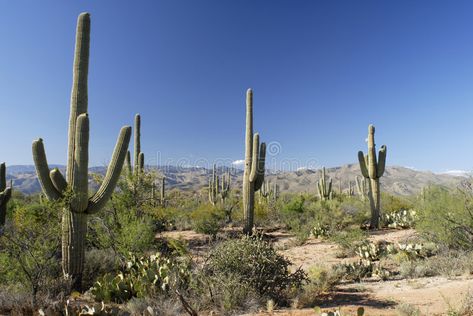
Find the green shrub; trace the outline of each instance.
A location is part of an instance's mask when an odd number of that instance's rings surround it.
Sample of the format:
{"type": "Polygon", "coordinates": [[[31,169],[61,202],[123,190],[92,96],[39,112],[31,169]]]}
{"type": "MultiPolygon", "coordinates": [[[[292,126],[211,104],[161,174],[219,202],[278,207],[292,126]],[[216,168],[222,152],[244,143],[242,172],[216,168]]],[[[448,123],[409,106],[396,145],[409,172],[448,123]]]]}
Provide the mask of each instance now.
{"type": "Polygon", "coordinates": [[[192,224],[193,230],[199,233],[205,234],[211,236],[214,240],[217,234],[221,229],[224,224],[224,218],[222,210],[216,208],[207,204],[202,206],[192,212],[191,217],[193,221],[192,224]]]}
{"type": "MultiPolygon", "coordinates": [[[[291,273],[289,268],[291,264],[289,260],[278,254],[274,248],[260,237],[255,237],[245,237],[235,240],[230,240],[223,242],[211,251],[204,267],[206,275],[214,278],[233,279],[241,286],[250,288],[262,298],[267,299],[272,299],[279,304],[287,301],[290,290],[294,288],[300,288],[307,278],[302,269],[297,269],[295,272],[291,273]]],[[[225,292],[225,287],[220,289],[225,292]]],[[[225,285],[224,281],[221,285],[225,285]]]]}
{"type": "Polygon", "coordinates": [[[332,241],[339,245],[341,251],[344,256],[350,256],[355,255],[357,250],[358,246],[365,242],[368,236],[366,232],[358,228],[353,227],[348,229],[334,232],[329,238],[332,241]]]}
{"type": "Polygon", "coordinates": [[[458,191],[452,192],[440,187],[431,187],[425,190],[422,198],[419,202],[417,213],[419,217],[416,227],[427,239],[432,240],[447,247],[452,248],[469,250],[473,250],[473,200],[471,194],[458,191]]]}
{"type": "Polygon", "coordinates": [[[37,305],[39,296],[44,298],[57,296],[64,289],[62,284],[58,284],[62,281],[62,273],[60,265],[60,229],[62,204],[47,202],[43,204],[33,204],[29,205],[18,203],[17,207],[13,210],[11,219],[4,228],[4,232],[0,237],[0,284],[15,286],[19,285],[31,294],[32,306],[37,305]]]}

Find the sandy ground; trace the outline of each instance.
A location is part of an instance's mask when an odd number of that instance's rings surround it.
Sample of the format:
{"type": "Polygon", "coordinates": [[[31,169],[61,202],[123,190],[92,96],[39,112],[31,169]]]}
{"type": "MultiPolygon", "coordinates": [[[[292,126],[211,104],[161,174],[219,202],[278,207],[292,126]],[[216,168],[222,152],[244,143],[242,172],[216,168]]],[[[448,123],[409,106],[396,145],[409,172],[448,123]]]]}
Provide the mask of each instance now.
{"type": "MultiPolygon", "coordinates": [[[[423,315],[445,315],[450,306],[455,307],[460,306],[469,290],[473,290],[473,279],[470,275],[451,279],[439,277],[386,281],[370,281],[340,285],[332,297],[324,302],[322,306],[323,310],[334,310],[341,307],[341,311],[349,315],[356,315],[356,309],[361,306],[365,309],[365,315],[378,315],[382,316],[399,315],[395,308],[400,304],[404,303],[409,304],[419,309],[423,315]]],[[[336,258],[337,245],[316,239],[310,239],[302,246],[291,246],[292,236],[284,232],[273,232],[269,234],[282,254],[291,260],[295,267],[306,269],[313,265],[319,264],[329,266],[348,259],[336,258]]],[[[185,240],[197,257],[202,256],[209,247],[208,237],[189,231],[183,232],[167,232],[164,236],[185,240]]],[[[398,242],[407,240],[415,237],[415,230],[386,230],[372,234],[369,239],[378,241],[383,240],[391,242],[398,242]]],[[[273,315],[316,315],[313,309],[287,309],[274,311],[273,315]]],[[[258,315],[269,315],[263,311],[258,315]]]]}

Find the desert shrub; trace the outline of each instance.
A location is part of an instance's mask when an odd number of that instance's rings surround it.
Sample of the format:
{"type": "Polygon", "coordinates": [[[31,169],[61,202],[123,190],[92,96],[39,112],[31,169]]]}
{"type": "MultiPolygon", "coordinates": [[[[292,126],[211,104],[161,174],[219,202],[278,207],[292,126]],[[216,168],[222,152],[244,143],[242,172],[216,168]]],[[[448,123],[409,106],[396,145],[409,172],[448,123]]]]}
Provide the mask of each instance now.
{"type": "Polygon", "coordinates": [[[224,224],[224,216],[222,210],[207,204],[206,204],[199,207],[199,208],[192,212],[191,216],[192,220],[192,226],[194,231],[208,235],[215,239],[218,232],[220,231],[224,224]]]}
{"type": "Polygon", "coordinates": [[[353,227],[344,230],[338,231],[333,233],[329,238],[330,240],[334,242],[339,246],[341,253],[340,255],[345,256],[345,257],[355,255],[357,250],[358,246],[365,242],[367,238],[367,233],[359,228],[353,227]]]}
{"type": "Polygon", "coordinates": [[[60,234],[61,211],[64,204],[47,202],[43,204],[20,205],[12,211],[12,220],[4,227],[4,231],[0,238],[0,284],[7,286],[17,286],[30,293],[33,307],[40,304],[42,300],[59,295],[64,289],[61,283],[62,275],[60,264],[60,234]]]}
{"type": "Polygon", "coordinates": [[[298,307],[314,307],[317,302],[321,300],[321,296],[330,292],[340,280],[340,275],[335,273],[334,269],[328,269],[323,266],[318,265],[314,265],[309,268],[307,272],[308,281],[303,287],[301,292],[297,298],[298,303],[298,307]]]}
{"type": "Polygon", "coordinates": [[[396,310],[399,316],[420,316],[421,314],[420,310],[414,306],[407,303],[400,303],[396,308],[396,310]]]}
{"type": "Polygon", "coordinates": [[[416,227],[426,238],[451,248],[462,249],[473,249],[473,201],[471,193],[458,191],[452,192],[440,187],[431,187],[424,191],[423,197],[417,206],[419,219],[416,227]]]}
{"type": "Polygon", "coordinates": [[[345,263],[336,264],[333,268],[336,275],[345,280],[358,282],[365,278],[376,277],[385,280],[390,276],[390,272],[383,267],[379,262],[374,262],[369,260],[361,259],[355,262],[345,263]]]}
{"type": "Polygon", "coordinates": [[[115,253],[112,249],[93,249],[86,251],[85,256],[83,279],[83,289],[89,289],[98,278],[103,275],[108,273],[112,273],[120,269],[121,265],[121,257],[115,253]]]}
{"type": "Polygon", "coordinates": [[[453,250],[446,250],[436,255],[425,259],[407,260],[400,262],[400,275],[405,278],[412,278],[436,276],[439,275],[447,277],[452,277],[467,274],[473,274],[473,254],[469,252],[453,250]]]}
{"type": "Polygon", "coordinates": [[[252,292],[257,294],[262,300],[271,299],[280,304],[287,302],[289,291],[294,288],[300,288],[307,278],[303,270],[299,269],[291,273],[289,268],[291,264],[289,260],[278,254],[271,244],[265,241],[260,236],[254,237],[244,237],[240,239],[224,241],[211,251],[205,265],[204,270],[205,275],[211,284],[215,284],[215,279],[221,280],[219,291],[224,292],[228,290],[226,280],[234,280],[236,285],[246,288],[252,292]]]}
{"type": "Polygon", "coordinates": [[[158,253],[153,255],[139,257],[132,255],[128,258],[126,265],[122,270],[116,274],[108,273],[99,278],[91,289],[91,293],[97,301],[124,303],[134,297],[153,297],[165,293],[169,293],[171,289],[180,288],[189,282],[189,268],[186,262],[179,261],[175,258],[165,258],[158,253]]]}
{"type": "Polygon", "coordinates": [[[152,250],[155,236],[153,221],[151,217],[144,214],[138,217],[135,212],[131,212],[123,205],[115,202],[110,204],[104,209],[95,215],[91,216],[88,222],[88,243],[89,249],[112,249],[123,258],[129,253],[142,253],[147,250],[152,250]]]}
{"type": "Polygon", "coordinates": [[[393,195],[382,191],[381,196],[381,203],[383,212],[388,214],[390,213],[397,212],[403,210],[408,210],[413,208],[414,206],[414,202],[409,199],[408,197],[396,196],[393,195]]]}

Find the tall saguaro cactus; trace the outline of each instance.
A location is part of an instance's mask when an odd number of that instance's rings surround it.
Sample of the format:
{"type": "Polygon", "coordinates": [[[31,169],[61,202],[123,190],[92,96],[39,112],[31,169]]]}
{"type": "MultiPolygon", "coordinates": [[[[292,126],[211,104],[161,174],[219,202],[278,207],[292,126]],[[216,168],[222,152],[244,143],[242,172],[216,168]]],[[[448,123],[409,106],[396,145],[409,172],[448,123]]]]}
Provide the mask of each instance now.
{"type": "Polygon", "coordinates": [[[245,145],[245,165],[243,179],[243,203],[245,224],[243,231],[246,234],[251,234],[253,229],[254,219],[254,208],[255,192],[260,189],[264,181],[266,146],[264,142],[260,144],[259,141],[259,133],[253,133],[253,93],[251,89],[248,89],[246,99],[246,122],[245,145]]]}
{"type": "Polygon", "coordinates": [[[332,180],[330,177],[327,182],[326,170],[324,166],[322,169],[321,179],[317,182],[317,188],[319,196],[321,200],[331,200],[332,198],[332,180]]]}
{"type": "Polygon", "coordinates": [[[88,191],[88,162],[89,128],[87,84],[89,57],[90,31],[90,13],[83,13],[78,16],[73,74],[73,84],[71,96],[68,141],[68,160],[65,179],[57,167],[50,171],[47,161],[42,138],[33,142],[32,148],[34,161],[38,178],[44,193],[49,200],[57,200],[63,198],[68,190],[72,191],[72,197],[67,200],[67,205],[63,212],[62,221],[62,264],[64,276],[71,279],[73,289],[80,290],[84,265],[85,243],[87,228],[87,216],[96,213],[102,209],[112,194],[114,190],[122,169],[131,135],[131,127],[126,126],[121,129],[112,157],[102,184],[97,192],[90,198],[88,191]]]}
{"type": "Polygon", "coordinates": [[[7,205],[11,197],[12,190],[12,186],[7,187],[6,184],[6,167],[5,163],[1,163],[0,166],[0,229],[5,223],[6,217],[7,205]]]}
{"type": "Polygon", "coordinates": [[[208,190],[209,190],[208,194],[209,198],[209,202],[214,206],[216,205],[218,201],[218,197],[220,188],[219,187],[219,178],[216,171],[216,165],[214,164],[213,166],[212,175],[210,179],[209,180],[208,190]]]}
{"type": "Polygon", "coordinates": [[[376,155],[376,148],[374,136],[375,132],[375,128],[373,125],[369,125],[368,130],[368,154],[366,155],[361,151],[358,152],[358,156],[361,172],[364,178],[369,179],[369,190],[368,197],[370,202],[371,216],[370,228],[375,229],[379,228],[380,208],[380,179],[384,173],[386,160],[387,148],[385,145],[381,146],[378,157],[376,155]]]}
{"type": "Polygon", "coordinates": [[[140,114],[136,114],[134,122],[134,153],[133,168],[131,162],[131,156],[130,151],[127,151],[125,162],[125,165],[129,174],[137,175],[144,170],[144,153],[141,152],[141,118],[140,114]]]}

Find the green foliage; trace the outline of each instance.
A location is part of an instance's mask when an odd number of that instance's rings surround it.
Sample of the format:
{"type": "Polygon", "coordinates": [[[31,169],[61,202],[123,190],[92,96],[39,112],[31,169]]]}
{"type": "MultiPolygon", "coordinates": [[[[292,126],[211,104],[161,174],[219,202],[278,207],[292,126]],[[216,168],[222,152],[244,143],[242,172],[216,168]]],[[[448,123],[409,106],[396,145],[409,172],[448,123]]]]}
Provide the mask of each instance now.
{"type": "Polygon", "coordinates": [[[395,212],[398,212],[402,210],[408,210],[413,209],[414,205],[413,201],[409,197],[397,196],[384,192],[381,195],[381,203],[383,211],[383,213],[388,214],[395,212]]]}
{"type": "Polygon", "coordinates": [[[20,205],[13,210],[12,221],[6,225],[3,233],[0,237],[0,284],[7,285],[14,285],[19,284],[31,293],[34,306],[39,294],[49,291],[53,296],[55,279],[60,278],[61,272],[59,259],[60,255],[60,220],[62,204],[49,202],[44,204],[20,205]]]}
{"type": "Polygon", "coordinates": [[[217,234],[222,227],[224,223],[223,219],[224,219],[223,211],[210,205],[203,205],[190,214],[193,221],[192,227],[194,231],[208,235],[215,239],[217,234]]]}
{"type": "Polygon", "coordinates": [[[331,235],[329,239],[337,244],[345,254],[346,256],[355,254],[358,246],[366,241],[367,236],[366,232],[358,228],[349,228],[349,229],[338,231],[331,235]]]}
{"type": "Polygon", "coordinates": [[[156,296],[161,293],[166,293],[188,282],[190,276],[189,271],[189,267],[184,263],[180,262],[173,258],[165,258],[158,253],[153,255],[138,257],[132,254],[127,261],[124,269],[117,274],[106,274],[96,281],[91,291],[97,301],[124,303],[134,297],[156,296]]]}
{"type": "Polygon", "coordinates": [[[221,243],[216,248],[212,250],[205,264],[205,273],[211,279],[217,277],[224,280],[233,279],[241,286],[251,289],[262,298],[271,299],[278,303],[287,302],[289,291],[293,288],[300,288],[307,278],[303,270],[299,269],[292,273],[290,271],[290,261],[278,254],[274,248],[260,237],[245,237],[235,240],[229,240],[221,243]]]}
{"type": "Polygon", "coordinates": [[[419,218],[416,226],[417,230],[429,239],[451,248],[473,250],[473,201],[471,193],[456,191],[452,192],[440,187],[430,187],[424,191],[423,198],[419,203],[417,211],[419,218]]]}

